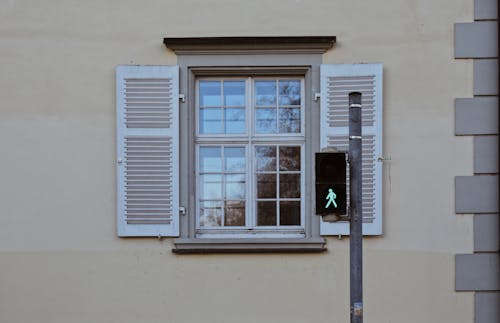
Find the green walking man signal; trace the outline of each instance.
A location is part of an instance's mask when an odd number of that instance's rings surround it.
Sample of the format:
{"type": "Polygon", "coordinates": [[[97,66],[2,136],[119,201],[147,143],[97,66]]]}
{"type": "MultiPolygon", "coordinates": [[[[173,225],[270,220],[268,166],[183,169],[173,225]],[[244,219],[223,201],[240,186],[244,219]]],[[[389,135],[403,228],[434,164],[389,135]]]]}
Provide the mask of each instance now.
{"type": "Polygon", "coordinates": [[[325,207],[327,210],[330,204],[333,204],[334,208],[337,208],[337,203],[335,202],[336,196],[336,195],[331,188],[327,191],[329,192],[326,198],[328,201],[325,207]]]}
{"type": "Polygon", "coordinates": [[[343,152],[329,152],[327,153],[316,153],[315,159],[316,181],[315,185],[316,189],[316,214],[321,215],[327,215],[331,214],[341,216],[346,215],[347,211],[346,191],[347,171],[347,160],[346,162],[347,153],[343,152]]]}

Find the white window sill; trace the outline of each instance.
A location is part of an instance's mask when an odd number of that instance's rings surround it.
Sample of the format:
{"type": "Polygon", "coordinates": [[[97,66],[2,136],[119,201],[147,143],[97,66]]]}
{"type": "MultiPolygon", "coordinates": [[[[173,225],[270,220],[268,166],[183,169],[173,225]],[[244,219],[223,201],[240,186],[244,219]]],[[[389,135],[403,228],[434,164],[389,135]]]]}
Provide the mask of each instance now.
{"type": "Polygon", "coordinates": [[[321,252],[326,251],[326,241],[322,238],[314,238],[310,239],[296,238],[278,238],[256,239],[245,238],[233,239],[213,239],[207,238],[205,239],[178,239],[174,240],[174,247],[172,251],[177,254],[208,253],[269,253],[273,252],[278,253],[287,253],[294,252],[298,253],[321,252]]]}

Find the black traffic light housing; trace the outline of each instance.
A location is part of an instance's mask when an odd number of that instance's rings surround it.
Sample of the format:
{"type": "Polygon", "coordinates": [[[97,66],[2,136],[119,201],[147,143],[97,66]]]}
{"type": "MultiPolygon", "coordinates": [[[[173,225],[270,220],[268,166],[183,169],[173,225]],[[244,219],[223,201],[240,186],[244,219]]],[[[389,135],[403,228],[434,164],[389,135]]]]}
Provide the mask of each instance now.
{"type": "Polygon", "coordinates": [[[347,213],[346,175],[347,163],[347,153],[343,152],[325,152],[321,153],[316,153],[315,159],[316,191],[316,215],[327,215],[332,214],[340,216],[347,213]]]}

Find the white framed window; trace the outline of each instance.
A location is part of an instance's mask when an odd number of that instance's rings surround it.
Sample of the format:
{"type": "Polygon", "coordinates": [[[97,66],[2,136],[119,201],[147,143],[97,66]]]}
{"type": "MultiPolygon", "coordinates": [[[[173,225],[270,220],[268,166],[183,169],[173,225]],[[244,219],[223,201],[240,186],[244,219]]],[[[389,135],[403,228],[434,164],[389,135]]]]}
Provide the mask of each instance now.
{"type": "Polygon", "coordinates": [[[195,138],[196,154],[196,237],[240,237],[244,236],[275,237],[304,237],[305,218],[304,131],[305,110],[304,97],[304,77],[245,77],[245,78],[231,77],[205,77],[196,79],[196,134],[195,138]]]}
{"type": "Polygon", "coordinates": [[[117,225],[119,236],[175,237],[173,253],[218,252],[320,252],[326,250],[324,235],[349,235],[347,224],[322,221],[314,212],[314,153],[331,148],[346,150],[348,139],[345,132],[348,91],[358,91],[363,93],[363,183],[363,234],[381,235],[382,231],[382,169],[380,161],[382,154],[382,64],[356,64],[322,65],[322,54],[334,45],[335,37],[306,37],[164,38],[164,44],[176,53],[179,66],[118,66],[116,83],[117,127],[117,225]]]}

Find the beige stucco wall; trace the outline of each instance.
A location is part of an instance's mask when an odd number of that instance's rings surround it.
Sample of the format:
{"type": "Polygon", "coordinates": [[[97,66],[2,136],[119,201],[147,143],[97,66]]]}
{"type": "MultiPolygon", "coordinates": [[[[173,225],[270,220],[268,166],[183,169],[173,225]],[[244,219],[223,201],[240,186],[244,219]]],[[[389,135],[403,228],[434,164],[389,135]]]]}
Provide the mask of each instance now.
{"type": "Polygon", "coordinates": [[[324,56],[324,63],[384,62],[384,151],[392,159],[384,165],[384,237],[365,239],[365,322],[473,322],[473,294],[454,292],[454,254],[472,251],[472,223],[470,217],[454,214],[453,176],[472,174],[472,139],[454,136],[453,98],[472,96],[472,67],[470,61],[453,59],[453,23],[473,20],[473,0],[305,1],[235,1],[227,0],[193,1],[122,1],[2,0],[0,9],[0,322],[288,322],[348,322],[349,294],[348,239],[328,238],[328,253],[308,255],[295,254],[178,256],[171,253],[172,240],[120,239],[115,235],[115,142],[114,67],[119,64],[176,64],[176,57],[162,46],[163,37],[204,36],[337,35],[338,45],[324,56]]]}

